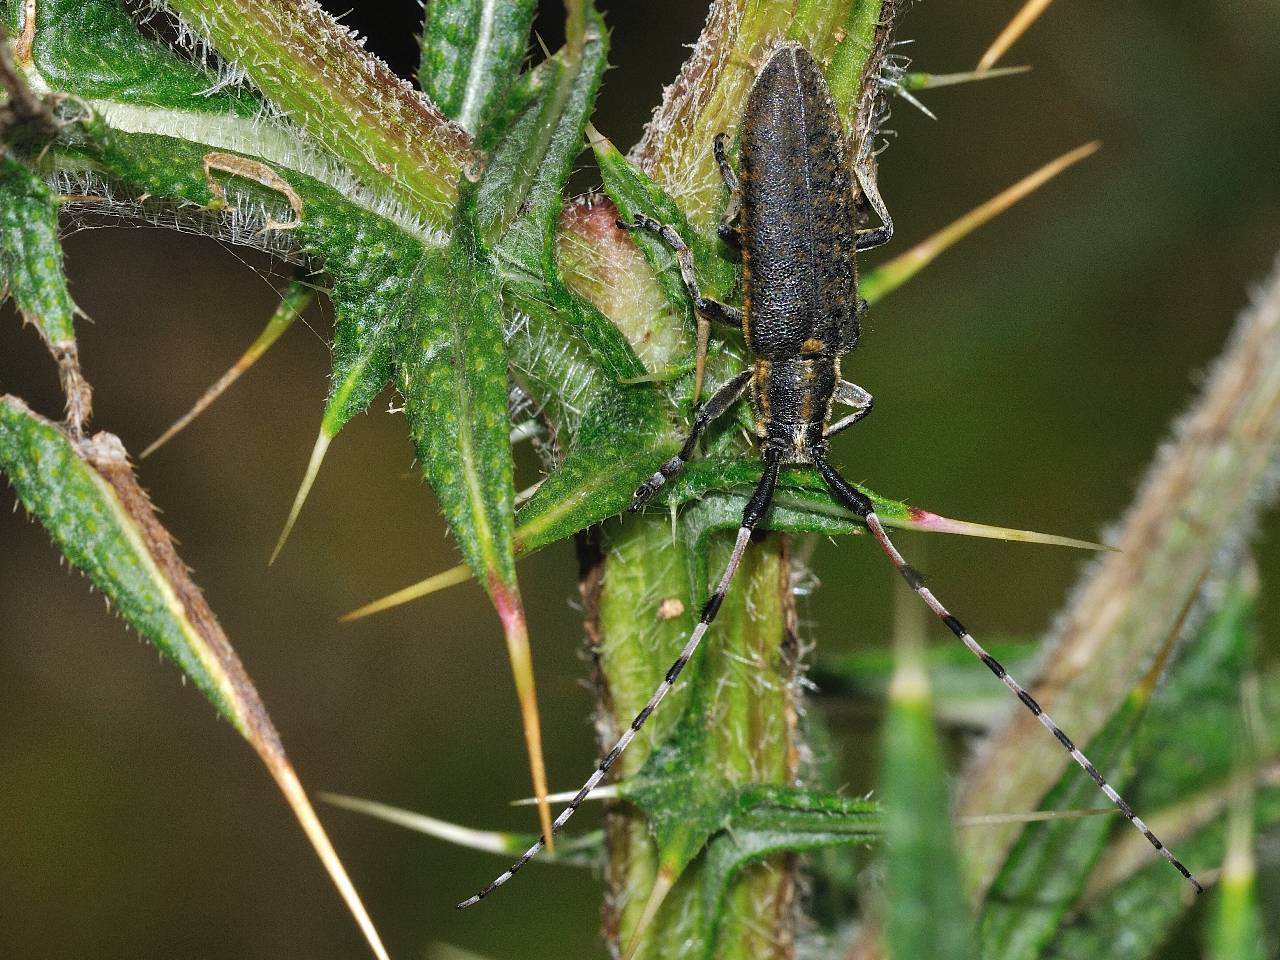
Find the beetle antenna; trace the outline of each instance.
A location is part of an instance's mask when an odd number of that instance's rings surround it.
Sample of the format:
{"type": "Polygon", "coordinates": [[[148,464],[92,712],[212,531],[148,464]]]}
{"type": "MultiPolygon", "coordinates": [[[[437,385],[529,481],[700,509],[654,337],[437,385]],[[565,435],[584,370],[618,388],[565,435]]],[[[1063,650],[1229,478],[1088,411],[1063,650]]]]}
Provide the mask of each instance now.
{"type": "MultiPolygon", "coordinates": [[[[771,505],[780,465],[778,453],[766,451],[763,474],[744,511],[732,553],[715,590],[704,604],[698,621],[686,643],[643,709],[637,714],[612,748],[599,762],[596,768],[569,804],[557,817],[550,828],[553,835],[558,832],[599,784],[612,766],[634,738],[673,686],[680,674],[699,647],[702,639],[713,622],[738,570],[754,529],[771,505]]],[[[540,837],[515,863],[476,894],[456,905],[459,910],[469,907],[483,899],[509,880],[545,846],[545,837],[540,837]]]]}
{"type": "Polygon", "coordinates": [[[814,462],[835,498],[862,519],[885,553],[908,584],[935,614],[967,648],[988,667],[1062,745],[1081,768],[1091,777],[1101,790],[1164,858],[1201,894],[1204,889],[1190,872],[1135,813],[1130,805],[1105,779],[1093,764],[1045,712],[1038,703],[972,636],[956,617],[949,612],[925,585],[919,572],[910,567],[887,535],[869,499],[845,480],[825,459],[815,457],[814,462]]]}

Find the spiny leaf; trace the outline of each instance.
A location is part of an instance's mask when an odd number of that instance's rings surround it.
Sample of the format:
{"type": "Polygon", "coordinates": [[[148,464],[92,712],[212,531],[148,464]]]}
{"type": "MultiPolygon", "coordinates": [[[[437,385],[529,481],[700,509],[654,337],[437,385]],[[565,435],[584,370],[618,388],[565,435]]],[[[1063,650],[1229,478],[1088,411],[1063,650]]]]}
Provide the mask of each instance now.
{"type": "Polygon", "coordinates": [[[592,7],[587,14],[581,46],[568,45],[533,71],[530,81],[536,92],[498,147],[476,192],[476,219],[481,237],[491,246],[508,308],[529,315],[538,325],[554,323],[548,313],[567,323],[613,381],[642,377],[646,372],[623,335],[598,309],[565,285],[557,260],[557,225],[563,205],[563,191],[576,157],[582,152],[584,131],[606,63],[607,34],[599,14],[592,7]]]}
{"type": "Polygon", "coordinates": [[[331,296],[336,318],[330,391],[308,473],[300,489],[276,552],[296,519],[327,446],[351,418],[363,411],[392,378],[392,360],[406,316],[417,308],[418,278],[426,263],[424,238],[352,201],[328,183],[284,167],[271,168],[295,196],[289,198],[249,177],[206,172],[205,161],[213,146],[166,136],[121,132],[99,117],[78,124],[83,136],[67,148],[69,156],[86,159],[152,197],[221,209],[233,232],[269,223],[299,221],[285,234],[300,252],[324,267],[333,277],[331,296]],[[217,191],[210,183],[217,176],[217,191]]]}
{"type": "Polygon", "coordinates": [[[700,896],[708,932],[699,952],[708,959],[714,956],[725,900],[737,876],[748,866],[781,853],[813,851],[824,848],[866,843],[881,835],[881,808],[873,802],[781,786],[753,785],[733,790],[717,790],[701,772],[704,754],[699,753],[697,723],[682,723],[675,737],[652,755],[641,772],[618,786],[619,795],[645,812],[660,856],[659,877],[630,941],[638,944],[645,926],[654,919],[659,905],[696,856],[706,851],[700,879],[700,896]]]}
{"type": "MultiPolygon", "coordinates": [[[[461,225],[458,239],[423,273],[419,311],[413,316],[397,361],[398,386],[405,399],[406,417],[425,476],[435,492],[455,538],[473,572],[479,575],[501,618],[521,706],[536,795],[544,798],[547,792],[525,619],[516,580],[513,543],[513,470],[508,433],[507,380],[501,306],[496,278],[472,241],[464,240],[461,225]]],[[[545,835],[550,835],[550,815],[544,800],[540,807],[545,835]]]]}
{"type": "Polygon", "coordinates": [[[295,279],[287,287],[277,308],[260,334],[233,365],[201,395],[192,408],[177,420],[139,455],[144,459],[186,427],[207,408],[259,359],[308,307],[313,299],[315,291],[312,285],[295,279]]]}
{"type": "Polygon", "coordinates": [[[880,805],[873,802],[780,787],[751,787],[742,789],[737,798],[737,809],[730,817],[726,828],[712,837],[707,846],[702,875],[702,897],[705,914],[709,919],[709,935],[703,946],[702,957],[707,960],[713,957],[728,897],[736,879],[746,867],[782,853],[810,852],[830,848],[867,844],[883,834],[883,819],[880,805]]]}
{"type": "Polygon", "coordinates": [[[1096,141],[1065,153],[961,217],[908,251],[864,274],[859,291],[869,303],[875,303],[907,282],[952,245],[1014,204],[1072,165],[1097,151],[1102,145],[1096,141]]]}
{"type": "MultiPolygon", "coordinates": [[[[1118,550],[1096,562],[1046,643],[1042,688],[1051,695],[1054,718],[1082,743],[1093,736],[1143,674],[1153,658],[1199,598],[1207,581],[1213,583],[1225,552],[1234,550],[1254,534],[1259,511],[1268,503],[1266,477],[1280,447],[1280,419],[1272,416],[1280,401],[1280,280],[1274,274],[1252,305],[1242,311],[1231,338],[1186,416],[1179,419],[1172,439],[1162,447],[1114,541],[1118,550]]],[[[1017,809],[1038,802],[1071,762],[1064,751],[1050,752],[1033,765],[1023,762],[1044,731],[1026,722],[1001,724],[965,775],[960,810],[1017,809]]],[[[993,830],[978,843],[965,843],[971,884],[983,891],[1007,855],[1013,830],[993,830]]],[[[1164,752],[1173,763],[1203,732],[1193,731],[1185,738],[1168,740],[1164,752]]],[[[1152,776],[1141,781],[1142,790],[1155,789],[1163,778],[1152,776]]],[[[1142,795],[1128,798],[1141,809],[1142,795]]]]}
{"type": "Polygon", "coordinates": [[[258,94],[234,85],[220,83],[217,73],[177,56],[162,42],[142,34],[119,0],[40,0],[29,5],[36,13],[31,62],[49,87],[69,92],[88,100],[107,100],[147,107],[162,106],[205,114],[228,113],[247,118],[259,113],[263,104],[258,94]]]}
{"type": "Polygon", "coordinates": [[[63,256],[58,230],[57,202],[44,183],[22,164],[8,155],[0,155],[0,298],[7,292],[12,296],[23,319],[36,328],[57,364],[64,394],[68,421],[74,431],[80,431],[91,414],[91,388],[81,373],[73,323],[78,310],[70,297],[63,268],[63,256]]]}
{"type": "Polygon", "coordinates": [[[525,54],[536,5],[532,0],[515,0],[499,3],[494,0],[435,0],[427,5],[421,47],[418,83],[443,114],[453,120],[474,136],[487,126],[519,71],[525,54]]]}
{"type": "MultiPolygon", "coordinates": [[[[1171,935],[1182,929],[1178,921],[1193,905],[1194,898],[1187,889],[1169,883],[1167,863],[1149,861],[1145,867],[1125,878],[1124,882],[1078,912],[1040,956],[1041,960],[1078,960],[1082,957],[1105,957],[1109,960],[1150,960],[1158,956],[1171,935]]],[[[1193,833],[1176,838],[1181,855],[1194,862],[1213,862],[1223,855],[1226,828],[1225,803],[1220,801],[1207,821],[1201,821],[1193,833]]],[[[1260,833],[1280,826],[1280,789],[1273,785],[1260,788],[1255,801],[1254,830],[1260,833]]],[[[1151,818],[1153,828],[1168,835],[1168,819],[1160,812],[1151,818]]]]}
{"type": "MultiPolygon", "coordinates": [[[[625,222],[634,222],[637,216],[642,215],[671,226],[692,251],[701,284],[709,296],[724,298],[730,296],[737,286],[737,266],[718,254],[718,241],[708,239],[693,229],[683,211],[657,183],[616,149],[612,143],[594,130],[589,130],[589,137],[605,190],[617,208],[619,219],[625,222]]],[[[682,311],[687,332],[692,333],[694,317],[693,308],[681,278],[677,261],[669,246],[645,231],[636,231],[630,235],[653,268],[668,300],[682,311]]]]}
{"type": "Polygon", "coordinates": [[[258,0],[250,4],[188,0],[164,0],[163,6],[178,15],[186,27],[208,43],[236,69],[241,70],[266,97],[317,142],[321,143],[367,184],[394,189],[396,197],[424,221],[439,227],[449,224],[456,203],[459,173],[473,165],[470,138],[460,126],[449,123],[430,103],[361,46],[352,34],[318,4],[279,0],[258,0]]]}
{"type": "Polygon", "coordinates": [[[544,838],[551,850],[553,839],[528,638],[514,567],[511,449],[507,437],[507,370],[501,297],[565,294],[554,261],[554,226],[573,158],[580,152],[582,131],[604,66],[606,46],[602,20],[592,11],[587,43],[570,44],[539,71],[543,80],[524,112],[513,119],[478,185],[464,194],[447,263],[428,276],[424,310],[406,340],[410,359],[399,366],[409,422],[424,468],[472,570],[482,578],[502,620],[520,703],[544,838]]]}
{"type": "Polygon", "coordinates": [[[923,653],[924,639],[923,611],[905,585],[896,585],[895,648],[897,662],[889,692],[889,708],[882,737],[881,781],[884,811],[887,919],[885,940],[890,960],[913,960],[920,957],[975,958],[972,921],[965,900],[953,833],[945,770],[935,728],[923,653]]]}
{"type": "MultiPolygon", "coordinates": [[[[1058,820],[1028,824],[985,902],[980,927],[984,958],[1035,958],[1081,889],[1090,867],[1101,854],[1114,823],[1102,817],[1077,820],[1058,820]]],[[[1144,689],[1128,701],[1099,735],[1088,744],[1085,752],[1118,791],[1125,791],[1132,778],[1132,758],[1127,749],[1151,691],[1144,689]]],[[[1042,810],[1081,808],[1096,802],[1097,785],[1073,768],[1043,800],[1042,810]]]]}
{"type": "MultiPolygon", "coordinates": [[[[583,428],[586,441],[548,478],[518,514],[514,540],[516,556],[524,556],[625,510],[639,481],[674,450],[674,443],[651,447],[653,402],[646,393],[636,394],[641,409],[632,414],[613,406],[624,394],[609,398],[601,411],[601,434],[583,428]],[[639,422],[645,429],[614,429],[617,425],[639,422]],[[638,413],[639,421],[627,419],[638,413]]],[[[683,474],[664,487],[659,499],[680,512],[680,521],[697,541],[713,531],[737,529],[745,501],[760,479],[761,463],[749,459],[708,457],[692,462],[683,474]]],[[[786,533],[859,534],[865,528],[844,508],[834,502],[817,476],[799,468],[783,470],[766,527],[786,533]]],[[[951,519],[883,497],[861,484],[855,486],[871,499],[882,522],[888,527],[1098,550],[1107,548],[1089,541],[951,519]]],[[[346,614],[343,619],[357,619],[466,581],[467,573],[455,567],[346,614]]]]}
{"type": "Polygon", "coordinates": [[[674,453],[674,444],[660,440],[665,420],[660,403],[652,390],[642,386],[610,386],[593,400],[571,451],[518,513],[514,542],[520,555],[564,539],[624,509],[640,482],[653,473],[654,465],[674,453]]]}
{"type": "MultiPolygon", "coordinates": [[[[737,528],[748,497],[758,481],[762,467],[757,459],[707,457],[691,463],[684,473],[666,485],[663,496],[669,507],[678,508],[678,521],[683,535],[700,548],[690,552],[690,586],[698,594],[706,580],[706,547],[710,533],[737,528]]],[[[774,505],[764,521],[766,528],[791,533],[819,533],[827,535],[861,533],[865,527],[846,510],[832,501],[818,474],[806,468],[786,468],[779,477],[774,505]]],[[[854,485],[875,504],[876,512],[886,526],[1060,545],[1085,549],[1104,549],[1097,545],[1067,538],[950,520],[898,501],[888,500],[861,485],[854,485]]]]}
{"type": "MultiPolygon", "coordinates": [[[[1123,795],[1129,782],[1136,784],[1129,801],[1139,810],[1157,809],[1171,796],[1182,796],[1228,774],[1231,754],[1229,740],[1239,679],[1245,665],[1254,596],[1236,586],[1193,642],[1185,646],[1153,701],[1153,694],[1176,636],[1170,636],[1166,649],[1085,752],[1123,795]],[[1168,748],[1174,744],[1196,744],[1196,749],[1175,751],[1168,748]],[[1140,762],[1145,768],[1139,781],[1132,775],[1140,762]],[[1158,781],[1161,785],[1145,792],[1141,787],[1158,781]]],[[[1115,830],[1133,828],[1111,821],[1099,819],[1027,825],[984,903],[981,924],[984,960],[1022,960],[1038,956],[1082,891],[1089,872],[1115,830]]],[[[1096,796],[1095,784],[1076,769],[1069,770],[1043,801],[1041,809],[1069,809],[1090,805],[1096,796]]],[[[1161,860],[1169,887],[1181,893],[1182,880],[1161,860]]],[[[1152,850],[1145,855],[1159,861],[1152,850]]]]}
{"type": "Polygon", "coordinates": [[[184,672],[196,687],[252,746],[268,768],[376,955],[386,958],[380,939],[288,760],[277,733],[247,673],[157,518],[148,498],[136,482],[124,448],[113,435],[105,433],[77,442],[11,396],[0,397],[0,468],[8,477],[24,506],[40,520],[65,556],[99,588],[126,620],[184,672]]]}

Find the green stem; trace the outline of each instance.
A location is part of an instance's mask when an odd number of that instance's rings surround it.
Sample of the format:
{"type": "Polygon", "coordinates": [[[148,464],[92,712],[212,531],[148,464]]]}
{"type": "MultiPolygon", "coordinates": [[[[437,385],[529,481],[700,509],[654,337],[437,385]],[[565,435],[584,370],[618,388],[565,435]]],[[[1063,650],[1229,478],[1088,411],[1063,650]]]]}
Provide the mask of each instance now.
{"type": "MultiPolygon", "coordinates": [[[[620,780],[641,770],[655,745],[666,741],[681,724],[696,724],[705,732],[705,751],[695,760],[709,792],[750,784],[788,784],[793,780],[799,747],[792,696],[795,639],[785,540],[777,537],[752,545],[699,655],[620,763],[620,780]]],[[[589,634],[597,660],[600,740],[606,750],[647,700],[692,630],[698,607],[689,602],[687,546],[673,538],[666,518],[639,517],[606,525],[600,536],[601,554],[582,582],[589,634]],[[684,606],[683,612],[671,617],[673,600],[684,606]]],[[[716,956],[722,960],[786,960],[791,957],[794,878],[791,857],[782,856],[743,871],[728,894],[718,927],[716,956]]],[[[645,819],[634,807],[619,804],[609,818],[609,892],[605,932],[615,950],[628,947],[657,876],[658,860],[645,819]]],[[[700,862],[687,869],[641,938],[635,957],[649,960],[690,956],[691,944],[705,944],[712,920],[704,912],[700,862]]],[[[711,549],[711,569],[716,572],[729,556],[727,540],[711,549]]]]}

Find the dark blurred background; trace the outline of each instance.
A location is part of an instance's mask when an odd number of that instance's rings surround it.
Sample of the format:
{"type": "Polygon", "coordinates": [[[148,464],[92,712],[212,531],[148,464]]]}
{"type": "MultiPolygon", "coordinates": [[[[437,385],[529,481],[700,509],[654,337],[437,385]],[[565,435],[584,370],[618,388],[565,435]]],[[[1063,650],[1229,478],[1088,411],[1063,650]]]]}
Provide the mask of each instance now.
{"type": "MultiPolygon", "coordinates": [[[[876,415],[840,440],[835,459],[876,490],[955,517],[1091,537],[1121,514],[1171,418],[1186,406],[1241,306],[1280,248],[1280,5],[1209,0],[1061,0],[1004,61],[1035,65],[1025,77],[925,93],[936,123],[898,101],[880,176],[900,232],[887,258],[1064,150],[1098,137],[1104,150],[974,236],[876,309],[846,373],[877,395],[876,415]]],[[[312,446],[325,391],[331,312],[321,304],[198,423],[142,465],[141,475],[261,691],[305,784],[401,805],[472,826],[533,829],[534,814],[505,806],[529,791],[523,745],[497,621],[474,584],[350,626],[337,625],[337,614],[458,561],[430,494],[418,479],[404,425],[383,399],[339,436],[289,546],[272,569],[265,564],[312,446]]],[[[226,723],[65,568],[39,528],[4,509],[0,526],[0,955],[18,957],[338,958],[367,955],[356,930],[263,769],[226,723]]],[[[80,325],[81,354],[96,389],[96,422],[138,452],[233,361],[275,307],[283,268],[258,255],[156,230],[82,231],[66,243],[73,295],[95,322],[80,325]]],[[[451,905],[505,864],[342,811],[320,810],[395,957],[462,957],[441,943],[497,958],[598,956],[598,884],[588,873],[536,866],[486,911],[455,914],[451,905]]],[[[906,535],[903,549],[922,556],[940,594],[986,638],[1029,636],[1045,629],[1085,558],[1056,548],[906,535]]],[[[560,546],[523,563],[553,787],[576,787],[594,757],[571,549],[560,546]]],[[[612,64],[593,122],[616,143],[631,144],[700,29],[705,9],[689,0],[602,1],[613,31],[612,64]]],[[[801,605],[807,631],[825,653],[884,644],[892,606],[888,568],[867,542],[822,545],[814,565],[825,587],[801,605]]],[[[969,69],[1021,0],[918,5],[901,23],[917,68],[940,72],[969,69]]],[[[0,318],[0,392],[16,392],[49,416],[60,412],[54,371],[36,337],[7,311],[0,318]]],[[[345,19],[404,74],[414,69],[416,3],[358,3],[345,19]]],[[[874,718],[835,714],[851,793],[866,791],[874,760],[874,718]]],[[[1275,518],[1258,546],[1264,577],[1280,583],[1275,518]]],[[[545,4],[538,30],[553,46],[560,33],[558,4],[545,4]]],[[[1272,602],[1264,616],[1272,658],[1280,616],[1272,602]]],[[[537,475],[525,452],[522,482],[537,475]]]]}

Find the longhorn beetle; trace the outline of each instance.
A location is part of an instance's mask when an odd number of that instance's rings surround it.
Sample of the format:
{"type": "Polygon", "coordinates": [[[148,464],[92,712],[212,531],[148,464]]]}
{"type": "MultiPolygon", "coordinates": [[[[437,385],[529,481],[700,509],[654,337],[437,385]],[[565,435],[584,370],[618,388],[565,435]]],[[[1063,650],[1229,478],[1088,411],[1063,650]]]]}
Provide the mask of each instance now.
{"type": "MultiPolygon", "coordinates": [[[[857,199],[843,141],[843,132],[825,78],[808,50],[790,42],[777,47],[752,85],[740,126],[740,184],[725,156],[723,134],[715,139],[715,155],[732,198],[720,235],[742,251],[742,310],[705,298],[699,289],[690,250],[671,227],[642,216],[619,227],[656,233],[677,252],[684,283],[697,312],[706,320],[739,324],[754,365],[732,378],[696,409],[692,428],[681,450],[636,490],[630,511],[637,511],[692,458],[700,434],[745,395],[750,401],[764,471],[744,510],[731,557],[686,644],[647,703],[552,826],[559,831],[620,756],[674,684],[714,620],[755,529],[768,512],[782,464],[815,467],[835,499],[862,521],[907,583],[962,643],[989,668],[1049,731],[1136,828],[1200,893],[1201,885],[1153,833],[1036,701],[938,600],[889,539],[870,501],[827,461],[828,439],[868,416],[874,400],[865,389],[841,379],[840,358],[856,346],[866,303],[858,297],[854,252],[887,242],[893,229],[873,186],[859,175],[864,196],[881,217],[883,226],[865,231],[858,228],[857,199]],[[853,412],[832,423],[833,404],[849,406],[853,412]]],[[[544,846],[541,838],[515,864],[458,908],[470,907],[506,882],[544,846]]]]}

